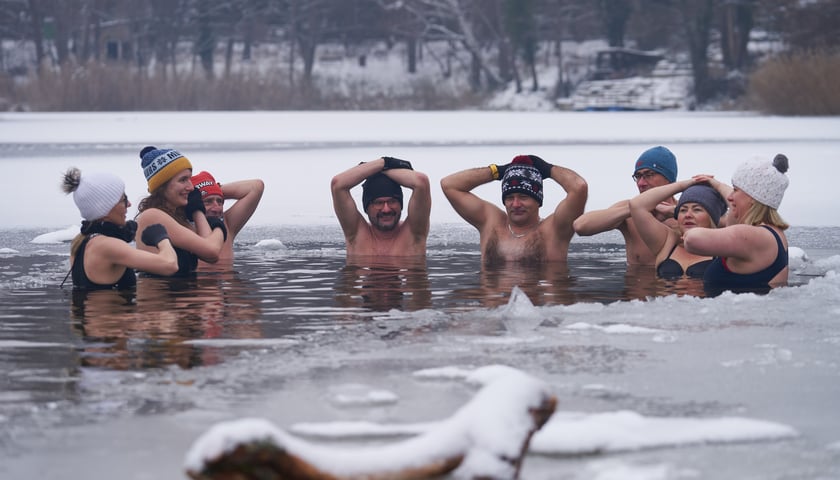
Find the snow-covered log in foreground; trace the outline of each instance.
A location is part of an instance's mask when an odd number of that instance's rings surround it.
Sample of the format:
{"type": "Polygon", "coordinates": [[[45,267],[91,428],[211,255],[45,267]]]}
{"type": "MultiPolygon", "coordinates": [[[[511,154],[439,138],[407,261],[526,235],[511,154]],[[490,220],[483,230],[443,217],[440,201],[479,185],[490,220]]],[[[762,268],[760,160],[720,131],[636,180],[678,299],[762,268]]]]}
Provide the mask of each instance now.
{"type": "Polygon", "coordinates": [[[244,419],[216,424],[195,442],[187,455],[185,466],[188,475],[195,480],[296,479],[421,479],[451,473],[457,478],[513,479],[517,478],[532,435],[549,420],[556,407],[556,398],[550,391],[548,384],[513,368],[501,366],[489,366],[474,370],[465,379],[483,386],[473,398],[453,415],[421,435],[391,444],[372,447],[343,448],[315,444],[292,435],[263,419],[244,419]]]}

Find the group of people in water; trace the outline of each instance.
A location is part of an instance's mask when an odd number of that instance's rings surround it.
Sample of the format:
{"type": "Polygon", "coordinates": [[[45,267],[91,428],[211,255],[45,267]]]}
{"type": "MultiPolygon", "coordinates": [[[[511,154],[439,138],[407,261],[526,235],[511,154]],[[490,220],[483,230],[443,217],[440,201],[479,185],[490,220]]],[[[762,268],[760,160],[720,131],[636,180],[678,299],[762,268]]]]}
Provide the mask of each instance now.
{"type": "MultiPolygon", "coordinates": [[[[616,229],[624,236],[628,266],[652,266],[660,278],[701,278],[710,291],[763,291],[788,282],[788,248],[784,231],[789,227],[777,212],[788,184],[788,159],[779,153],[773,160],[742,163],[733,174],[731,186],[706,173],[679,181],[675,154],[661,145],[645,150],[636,161],[632,175],[640,194],[601,210],[584,212],[589,189],[586,181],[571,169],[550,163],[535,155],[517,155],[511,162],[467,169],[444,177],[439,185],[456,212],[478,230],[482,262],[487,265],[565,263],[573,235],[587,236],[616,229]],[[548,178],[558,183],[566,195],[545,218],[539,214],[544,201],[543,184],[548,178]],[[474,188],[499,180],[503,208],[474,194],[474,188]]],[[[83,173],[73,167],[64,174],[63,191],[72,194],[84,222],[71,247],[71,271],[74,288],[127,288],[136,285],[136,271],[159,276],[189,276],[202,266],[220,263],[232,265],[234,238],[256,210],[265,187],[258,179],[219,184],[207,171],[194,175],[190,161],[177,150],[146,147],[139,152],[150,195],[140,201],[136,220],[125,219],[129,203],[122,179],[107,173],[83,173]],[[226,200],[236,201],[225,211],[226,200]]],[[[345,238],[348,261],[360,259],[424,257],[430,227],[431,183],[427,175],[414,169],[409,161],[391,157],[383,157],[355,166],[332,177],[331,186],[334,209],[345,238]],[[351,194],[351,190],[362,184],[361,210],[351,194]],[[405,207],[403,188],[412,190],[405,207]]]]}

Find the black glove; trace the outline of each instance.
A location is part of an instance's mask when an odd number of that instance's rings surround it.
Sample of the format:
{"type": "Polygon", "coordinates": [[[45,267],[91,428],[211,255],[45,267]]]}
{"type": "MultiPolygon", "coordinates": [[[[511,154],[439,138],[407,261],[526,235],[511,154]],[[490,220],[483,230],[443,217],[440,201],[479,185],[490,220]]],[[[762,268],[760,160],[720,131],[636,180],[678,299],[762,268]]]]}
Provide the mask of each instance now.
{"type": "Polygon", "coordinates": [[[141,239],[143,243],[149,246],[157,246],[162,240],[170,238],[166,229],[162,224],[151,224],[142,231],[141,239]]]}
{"type": "Polygon", "coordinates": [[[396,169],[406,169],[413,170],[411,163],[408,161],[392,157],[382,157],[384,160],[384,166],[383,170],[396,169]]]}
{"type": "Polygon", "coordinates": [[[537,156],[533,155],[527,155],[533,161],[533,166],[538,169],[543,179],[551,177],[551,170],[553,165],[545,161],[541,158],[537,156]]]}
{"type": "Polygon", "coordinates": [[[188,220],[193,221],[193,216],[196,212],[200,211],[206,214],[206,209],[204,205],[202,197],[201,192],[198,188],[194,188],[188,195],[188,202],[185,208],[185,212],[188,220]]]}
{"type": "Polygon", "coordinates": [[[223,233],[224,241],[228,240],[227,239],[227,230],[222,219],[218,217],[207,217],[208,223],[212,229],[220,228],[223,233]]]}

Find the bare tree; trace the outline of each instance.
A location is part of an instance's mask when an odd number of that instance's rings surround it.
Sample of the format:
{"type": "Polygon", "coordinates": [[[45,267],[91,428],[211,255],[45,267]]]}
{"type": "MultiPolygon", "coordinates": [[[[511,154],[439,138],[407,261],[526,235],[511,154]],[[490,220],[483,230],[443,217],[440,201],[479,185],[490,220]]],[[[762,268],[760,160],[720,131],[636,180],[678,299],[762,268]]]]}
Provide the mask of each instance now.
{"type": "Polygon", "coordinates": [[[604,29],[609,46],[614,47],[624,47],[624,40],[628,20],[633,12],[632,0],[596,0],[598,12],[604,25],[604,29]]]}

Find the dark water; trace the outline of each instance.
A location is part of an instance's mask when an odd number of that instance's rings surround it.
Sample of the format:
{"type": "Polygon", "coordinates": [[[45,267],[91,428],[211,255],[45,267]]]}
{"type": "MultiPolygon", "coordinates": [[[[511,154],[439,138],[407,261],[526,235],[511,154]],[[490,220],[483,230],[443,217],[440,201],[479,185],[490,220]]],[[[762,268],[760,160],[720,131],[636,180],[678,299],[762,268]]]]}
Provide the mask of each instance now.
{"type": "MultiPolygon", "coordinates": [[[[625,269],[623,246],[613,237],[573,242],[568,264],[488,270],[481,267],[474,231],[458,225],[433,230],[427,262],[418,264],[346,266],[340,234],[336,227],[252,228],[240,237],[233,272],[203,272],[193,279],[175,280],[141,278],[135,291],[102,291],[85,293],[59,286],[67,269],[67,245],[32,245],[27,242],[41,231],[4,231],[1,246],[19,251],[0,256],[0,444],[6,455],[24,454],[33,436],[50,439],[49,429],[107,421],[114,418],[171,414],[195,407],[196,394],[184,395],[181,388],[202,387],[208,403],[225,402],[228,396],[246,400],[283,387],[288,375],[318,376],[320,371],[355,362],[379,365],[371,370],[391,371],[396,365],[422,367],[434,356],[435,338],[469,336],[496,337],[511,329],[496,314],[519,288],[535,307],[569,306],[564,318],[537,315],[531,328],[557,326],[574,314],[576,308],[594,311],[604,324],[633,322],[637,315],[636,302],[644,304],[656,298],[674,297],[670,320],[661,316],[663,305],[651,306],[639,324],[655,328],[698,313],[694,300],[678,301],[679,297],[702,297],[702,285],[696,281],[667,282],[655,279],[652,271],[625,269]],[[271,372],[259,371],[258,362],[235,368],[248,356],[270,356],[271,372]],[[383,349],[382,357],[360,361],[357,350],[372,351],[383,349]],[[398,358],[388,358],[387,349],[398,349],[398,358]],[[283,239],[268,246],[257,243],[267,239],[283,239]],[[201,368],[199,377],[182,373],[201,368]],[[237,377],[232,387],[221,388],[233,377],[237,377]],[[611,313],[610,305],[628,303],[611,313]]],[[[566,344],[562,334],[553,346],[472,348],[441,354],[440,362],[481,364],[483,356],[497,356],[523,369],[555,375],[619,375],[628,362],[644,361],[645,354],[621,340],[596,345],[566,344]]],[[[797,229],[790,233],[791,244],[824,258],[840,253],[838,229],[797,229]]],[[[700,324],[684,329],[716,330],[730,306],[723,302],[700,324]]],[[[693,400],[676,409],[683,414],[721,410],[720,404],[693,400]]],[[[676,407],[660,400],[634,406],[661,414],[676,407]]],[[[790,292],[813,277],[804,273],[792,276],[790,292]]],[[[811,294],[792,297],[802,310],[810,309],[811,294]]],[[[767,322],[782,325],[787,315],[770,313],[767,322]]],[[[702,355],[703,341],[696,341],[692,355],[702,355]]],[[[666,357],[680,365],[678,351],[666,357]]]]}

